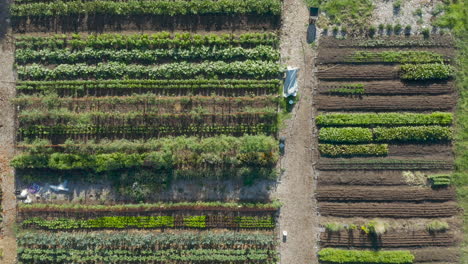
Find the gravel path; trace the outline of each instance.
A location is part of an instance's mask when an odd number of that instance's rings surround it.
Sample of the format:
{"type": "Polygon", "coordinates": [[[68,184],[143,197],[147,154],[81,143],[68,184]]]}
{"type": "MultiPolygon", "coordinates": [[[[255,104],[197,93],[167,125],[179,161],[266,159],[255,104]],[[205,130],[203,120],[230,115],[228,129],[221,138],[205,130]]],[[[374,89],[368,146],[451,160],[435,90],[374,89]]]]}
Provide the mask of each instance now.
{"type": "Polygon", "coordinates": [[[4,256],[0,263],[5,264],[11,264],[15,263],[16,257],[16,247],[14,227],[16,215],[16,198],[14,194],[15,187],[14,170],[9,165],[10,159],[14,156],[15,124],[15,111],[14,107],[9,100],[15,96],[15,78],[12,70],[14,58],[13,55],[13,45],[8,36],[1,41],[0,50],[0,97],[0,147],[0,173],[2,180],[2,184],[3,197],[2,201],[3,215],[3,237],[0,241],[0,246],[3,250],[4,256]]]}
{"type": "Polygon", "coordinates": [[[280,215],[279,224],[280,237],[284,229],[288,233],[287,242],[282,241],[280,247],[281,264],[310,264],[317,263],[316,253],[317,249],[318,219],[316,208],[316,202],[314,196],[315,182],[314,178],[315,172],[313,164],[317,157],[316,148],[317,144],[314,132],[313,119],[314,111],[312,101],[314,83],[313,72],[313,51],[306,42],[306,33],[308,22],[308,10],[303,0],[284,0],[283,23],[281,38],[281,44],[282,64],[299,67],[300,100],[294,108],[291,119],[287,120],[281,135],[286,137],[286,146],[285,155],[281,161],[281,168],[285,170],[277,190],[277,196],[283,204],[280,215]]]}

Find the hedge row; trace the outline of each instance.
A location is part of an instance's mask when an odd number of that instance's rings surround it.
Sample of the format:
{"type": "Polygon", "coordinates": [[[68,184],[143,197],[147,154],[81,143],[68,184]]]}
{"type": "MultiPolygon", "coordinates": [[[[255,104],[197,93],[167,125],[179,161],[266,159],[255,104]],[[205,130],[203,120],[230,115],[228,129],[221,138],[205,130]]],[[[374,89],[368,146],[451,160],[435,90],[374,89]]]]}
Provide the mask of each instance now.
{"type": "Polygon", "coordinates": [[[96,65],[76,64],[61,64],[52,69],[39,65],[35,64],[28,66],[17,66],[18,78],[21,80],[50,80],[83,79],[179,79],[199,77],[206,77],[211,78],[218,77],[222,78],[231,77],[243,77],[259,79],[272,78],[278,77],[282,73],[282,68],[279,64],[272,62],[247,60],[240,62],[229,62],[219,61],[196,63],[189,63],[185,62],[164,64],[150,67],[142,65],[129,65],[116,62],[100,63],[96,65]]]}
{"type": "Polygon", "coordinates": [[[368,264],[408,264],[413,263],[415,257],[408,251],[379,251],[357,250],[344,250],[338,249],[326,248],[319,251],[319,260],[323,262],[330,263],[338,263],[342,264],[346,263],[355,264],[359,263],[368,264]]]}
{"type": "Polygon", "coordinates": [[[316,124],[323,127],[328,126],[395,126],[404,125],[409,126],[416,125],[414,126],[425,125],[435,125],[448,126],[452,124],[453,120],[453,114],[445,112],[434,112],[429,114],[407,113],[351,113],[353,114],[342,113],[320,114],[316,119],[316,124]]]}
{"type": "Polygon", "coordinates": [[[440,79],[440,80],[452,78],[454,71],[450,65],[446,65],[441,63],[434,63],[432,64],[412,64],[402,65],[400,68],[401,72],[399,77],[403,80],[410,80],[408,81],[417,80],[435,80],[440,79]]]}
{"type": "Polygon", "coordinates": [[[170,61],[233,61],[254,60],[275,61],[279,61],[279,51],[269,46],[257,46],[253,48],[233,47],[222,48],[212,47],[193,47],[189,49],[165,49],[143,50],[127,50],[105,49],[87,49],[74,51],[67,49],[58,49],[52,50],[48,49],[44,49],[37,51],[29,49],[22,49],[16,50],[15,55],[16,63],[20,65],[34,63],[47,64],[71,64],[80,63],[95,64],[101,62],[118,62],[128,64],[134,63],[143,64],[152,64],[170,61]]]}
{"type": "Polygon", "coordinates": [[[319,144],[319,150],[322,156],[333,157],[341,157],[364,156],[386,156],[388,153],[388,144],[374,144],[352,145],[341,145],[323,144],[319,144]]]}
{"type": "Polygon", "coordinates": [[[37,3],[15,4],[11,5],[10,12],[13,17],[41,17],[64,16],[89,15],[107,15],[130,16],[153,15],[166,15],[170,16],[181,15],[227,14],[247,14],[270,15],[281,15],[281,0],[193,0],[189,1],[185,0],[160,0],[156,1],[140,0],[130,0],[125,2],[100,0],[92,1],[78,1],[56,1],[44,3],[37,3]]]}
{"type": "Polygon", "coordinates": [[[372,129],[368,128],[352,127],[339,128],[333,127],[326,127],[319,130],[319,139],[321,142],[336,143],[360,143],[383,142],[427,142],[450,141],[452,137],[453,130],[449,127],[437,126],[404,126],[400,127],[377,127],[372,129]]]}
{"type": "Polygon", "coordinates": [[[151,34],[139,34],[125,35],[112,33],[95,35],[82,35],[78,34],[66,35],[59,35],[43,37],[31,36],[17,36],[15,44],[16,49],[31,49],[35,50],[48,49],[60,49],[69,48],[72,50],[82,50],[86,48],[99,49],[140,49],[144,50],[199,47],[207,46],[228,47],[242,46],[243,47],[254,47],[258,45],[264,45],[276,47],[279,43],[279,38],[277,34],[272,32],[264,33],[246,33],[237,35],[231,34],[211,34],[179,33],[160,32],[151,34]]]}

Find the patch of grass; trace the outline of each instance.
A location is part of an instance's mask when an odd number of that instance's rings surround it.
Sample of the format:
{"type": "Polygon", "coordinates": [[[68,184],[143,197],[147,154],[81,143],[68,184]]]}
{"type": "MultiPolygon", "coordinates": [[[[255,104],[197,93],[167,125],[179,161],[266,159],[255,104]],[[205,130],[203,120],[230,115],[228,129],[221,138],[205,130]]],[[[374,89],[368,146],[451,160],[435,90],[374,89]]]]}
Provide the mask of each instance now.
{"type": "Polygon", "coordinates": [[[370,26],[368,22],[372,15],[372,13],[375,7],[372,2],[372,0],[305,0],[308,6],[318,7],[327,15],[330,20],[330,23],[335,24],[345,25],[349,28],[349,32],[354,32],[360,30],[366,29],[370,26]]]}
{"type": "Polygon", "coordinates": [[[426,225],[426,230],[429,232],[433,233],[440,232],[444,232],[448,230],[449,229],[449,225],[447,222],[436,220],[434,220],[426,225]]]}
{"type": "MultiPolygon", "coordinates": [[[[453,176],[453,183],[456,184],[459,204],[467,213],[468,209],[468,44],[468,0],[450,0],[444,9],[444,14],[440,16],[436,23],[438,27],[450,28],[455,35],[458,49],[458,53],[456,67],[456,79],[459,95],[459,99],[456,110],[455,135],[454,133],[455,159],[456,170],[453,176]]],[[[460,263],[468,263],[468,214],[465,213],[464,226],[464,242],[462,245],[462,258],[460,263]]]]}

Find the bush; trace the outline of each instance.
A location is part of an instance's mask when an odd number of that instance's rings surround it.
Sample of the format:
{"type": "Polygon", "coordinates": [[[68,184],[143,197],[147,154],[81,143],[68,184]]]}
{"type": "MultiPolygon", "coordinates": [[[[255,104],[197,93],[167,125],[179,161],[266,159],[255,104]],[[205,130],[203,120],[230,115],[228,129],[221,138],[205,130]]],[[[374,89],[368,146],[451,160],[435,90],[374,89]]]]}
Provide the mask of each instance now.
{"type": "Polygon", "coordinates": [[[428,28],[424,28],[421,33],[422,33],[422,34],[426,39],[429,38],[430,34],[430,30],[428,28]]]}
{"type": "Polygon", "coordinates": [[[397,24],[396,26],[395,24],[394,30],[396,34],[399,34],[400,33],[402,29],[402,25],[401,24],[397,24]]]}
{"type": "Polygon", "coordinates": [[[382,142],[390,142],[394,141],[403,142],[429,142],[448,141],[452,139],[452,130],[450,127],[434,126],[420,126],[412,127],[406,126],[404,127],[398,127],[386,128],[378,127],[373,130],[375,139],[375,141],[382,142]]]}
{"type": "Polygon", "coordinates": [[[411,33],[411,29],[412,29],[411,25],[407,25],[405,28],[405,35],[410,35],[411,33]]]}
{"type": "Polygon", "coordinates": [[[329,127],[331,128],[324,128],[320,129],[319,134],[319,139],[321,142],[340,143],[362,143],[371,142],[373,138],[372,131],[366,128],[353,127],[339,128],[329,127]]]}
{"type": "Polygon", "coordinates": [[[316,121],[317,125],[322,127],[329,126],[371,126],[378,125],[382,126],[417,125],[436,125],[447,126],[452,124],[453,120],[453,114],[445,112],[435,112],[428,114],[404,113],[360,113],[356,114],[352,113],[340,113],[324,114],[317,116],[316,121]]]}
{"type": "Polygon", "coordinates": [[[323,144],[319,144],[319,148],[321,155],[331,157],[341,157],[364,156],[386,156],[388,153],[388,144],[376,144],[354,145],[339,145],[323,144]]]}
{"type": "Polygon", "coordinates": [[[399,77],[404,80],[421,80],[442,79],[450,79],[453,75],[453,69],[450,65],[446,65],[441,63],[434,63],[430,64],[407,64],[400,67],[401,72],[399,77]]]}
{"type": "Polygon", "coordinates": [[[413,263],[415,257],[408,251],[380,251],[358,250],[346,250],[330,248],[326,248],[319,251],[318,255],[320,261],[331,263],[351,263],[355,264],[359,263],[368,264],[408,264],[413,263]]]}
{"type": "Polygon", "coordinates": [[[449,224],[446,222],[435,220],[426,225],[426,230],[429,232],[433,233],[440,232],[444,232],[448,230],[449,228],[449,224]]]}

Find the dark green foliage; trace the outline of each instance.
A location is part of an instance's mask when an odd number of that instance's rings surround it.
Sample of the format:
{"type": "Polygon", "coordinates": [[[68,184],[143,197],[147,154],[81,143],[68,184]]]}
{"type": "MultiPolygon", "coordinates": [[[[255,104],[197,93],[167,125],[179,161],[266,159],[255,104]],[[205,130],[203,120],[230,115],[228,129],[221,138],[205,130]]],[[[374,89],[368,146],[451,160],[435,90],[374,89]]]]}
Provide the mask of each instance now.
{"type": "Polygon", "coordinates": [[[450,185],[452,182],[452,176],[447,174],[437,174],[433,175],[429,175],[428,178],[430,182],[433,187],[441,187],[450,185]]]}
{"type": "Polygon", "coordinates": [[[366,62],[364,63],[373,62],[398,63],[426,63],[441,62],[445,60],[443,56],[437,53],[425,51],[390,51],[376,52],[362,51],[358,51],[346,59],[347,62],[366,62]]]}
{"type": "Polygon", "coordinates": [[[439,80],[448,79],[452,77],[454,72],[452,66],[440,63],[431,63],[429,64],[407,64],[400,67],[401,72],[399,77],[403,80],[439,80]]]}

